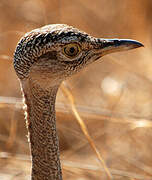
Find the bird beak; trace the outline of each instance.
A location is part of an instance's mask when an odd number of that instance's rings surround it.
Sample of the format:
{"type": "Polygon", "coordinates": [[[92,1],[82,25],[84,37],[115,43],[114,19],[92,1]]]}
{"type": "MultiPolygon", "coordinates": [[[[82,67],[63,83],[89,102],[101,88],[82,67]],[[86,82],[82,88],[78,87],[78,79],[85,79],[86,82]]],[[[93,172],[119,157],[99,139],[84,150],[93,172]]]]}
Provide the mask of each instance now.
{"type": "Polygon", "coordinates": [[[96,53],[101,55],[102,56],[115,52],[123,51],[137,48],[141,47],[145,46],[144,45],[137,41],[128,39],[102,39],[98,38],[97,40],[97,44],[98,44],[96,48],[94,48],[98,51],[96,53]]]}

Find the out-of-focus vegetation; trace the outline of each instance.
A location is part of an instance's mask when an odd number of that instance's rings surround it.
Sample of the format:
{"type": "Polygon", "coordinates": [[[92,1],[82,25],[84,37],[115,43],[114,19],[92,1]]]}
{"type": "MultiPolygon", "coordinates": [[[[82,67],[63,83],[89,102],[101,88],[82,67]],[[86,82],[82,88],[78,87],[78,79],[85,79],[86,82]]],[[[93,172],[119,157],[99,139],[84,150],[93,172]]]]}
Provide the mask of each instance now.
{"type": "MultiPolygon", "coordinates": [[[[0,180],[27,180],[30,176],[30,162],[29,149],[26,135],[27,131],[25,126],[24,113],[22,106],[20,87],[12,65],[14,50],[18,41],[24,33],[33,29],[47,24],[58,23],[65,23],[81,29],[95,36],[110,38],[127,38],[140,40],[146,47],[135,50],[106,56],[80,73],[66,81],[71,90],[76,103],[76,107],[81,117],[87,126],[90,134],[114,179],[123,180],[127,179],[132,180],[152,180],[152,145],[151,141],[152,137],[152,59],[152,45],[151,41],[152,37],[152,0],[94,0],[72,0],[57,0],[1,0],[0,3],[0,180]]],[[[57,99],[57,123],[60,139],[60,146],[63,169],[63,177],[67,180],[107,180],[108,178],[104,170],[100,165],[96,155],[92,150],[80,128],[71,109],[71,105],[60,89],[57,99]]]]}

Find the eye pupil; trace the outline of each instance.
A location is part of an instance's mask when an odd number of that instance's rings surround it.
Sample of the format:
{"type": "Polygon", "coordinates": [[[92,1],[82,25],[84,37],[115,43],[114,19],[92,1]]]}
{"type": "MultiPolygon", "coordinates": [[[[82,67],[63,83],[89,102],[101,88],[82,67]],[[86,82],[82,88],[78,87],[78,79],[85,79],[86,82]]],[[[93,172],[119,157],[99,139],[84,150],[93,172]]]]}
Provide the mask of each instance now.
{"type": "Polygon", "coordinates": [[[72,54],[75,52],[75,48],[73,47],[71,47],[69,51],[70,51],[71,55],[72,54]]]}

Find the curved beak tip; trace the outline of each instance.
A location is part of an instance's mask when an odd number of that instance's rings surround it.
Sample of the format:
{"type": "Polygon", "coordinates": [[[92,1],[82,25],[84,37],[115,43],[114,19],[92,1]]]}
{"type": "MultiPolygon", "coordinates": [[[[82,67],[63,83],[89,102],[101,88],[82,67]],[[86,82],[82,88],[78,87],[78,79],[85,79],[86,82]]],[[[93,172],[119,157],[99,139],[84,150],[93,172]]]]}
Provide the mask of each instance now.
{"type": "Polygon", "coordinates": [[[134,40],[124,39],[121,40],[120,38],[120,44],[131,48],[135,48],[144,47],[144,45],[138,41],[134,40]]]}

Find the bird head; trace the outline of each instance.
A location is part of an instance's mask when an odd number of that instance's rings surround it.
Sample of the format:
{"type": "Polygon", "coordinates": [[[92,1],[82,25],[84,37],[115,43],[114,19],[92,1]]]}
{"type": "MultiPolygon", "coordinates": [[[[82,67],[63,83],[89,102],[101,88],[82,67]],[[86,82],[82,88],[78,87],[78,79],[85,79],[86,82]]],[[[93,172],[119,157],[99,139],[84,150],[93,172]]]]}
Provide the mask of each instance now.
{"type": "Polygon", "coordinates": [[[25,81],[28,79],[33,79],[37,83],[44,83],[46,87],[49,83],[52,86],[58,85],[64,80],[68,77],[74,74],[101,57],[105,55],[110,53],[132,49],[137,48],[143,46],[141,43],[133,40],[121,39],[110,39],[96,38],[89,35],[88,34],[70,26],[62,24],[55,24],[53,25],[48,25],[38,29],[36,29],[26,34],[20,41],[17,46],[14,57],[14,65],[16,72],[18,76],[21,81],[25,81]]]}

